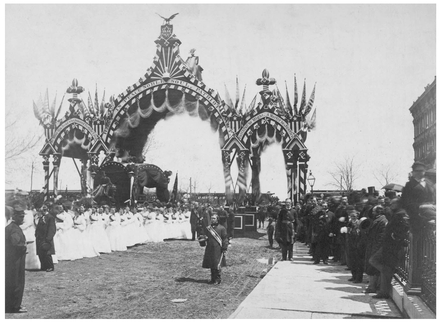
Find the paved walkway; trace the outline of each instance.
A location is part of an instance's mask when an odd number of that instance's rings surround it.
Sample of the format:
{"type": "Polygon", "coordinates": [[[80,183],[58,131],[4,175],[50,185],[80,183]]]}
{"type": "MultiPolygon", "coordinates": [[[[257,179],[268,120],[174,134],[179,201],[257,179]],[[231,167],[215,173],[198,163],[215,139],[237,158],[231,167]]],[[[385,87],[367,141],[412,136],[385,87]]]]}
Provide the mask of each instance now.
{"type": "Polygon", "coordinates": [[[311,256],[307,255],[308,249],[305,245],[297,242],[294,246],[294,256],[293,261],[278,261],[230,317],[232,319],[334,319],[353,318],[357,319],[364,318],[402,318],[400,312],[391,299],[384,300],[374,299],[369,295],[363,293],[367,283],[355,284],[347,280],[352,276],[349,271],[345,270],[345,266],[332,264],[326,265],[322,263],[318,265],[312,265],[311,256]]]}

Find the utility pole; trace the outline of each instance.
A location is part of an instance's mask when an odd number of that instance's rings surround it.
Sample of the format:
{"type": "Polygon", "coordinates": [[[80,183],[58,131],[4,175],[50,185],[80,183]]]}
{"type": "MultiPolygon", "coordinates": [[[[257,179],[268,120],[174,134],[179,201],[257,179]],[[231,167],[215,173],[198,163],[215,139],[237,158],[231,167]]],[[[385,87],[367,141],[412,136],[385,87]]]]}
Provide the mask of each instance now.
{"type": "Polygon", "coordinates": [[[31,179],[30,192],[32,192],[33,178],[34,160],[33,162],[32,160],[31,169],[31,179]]]}

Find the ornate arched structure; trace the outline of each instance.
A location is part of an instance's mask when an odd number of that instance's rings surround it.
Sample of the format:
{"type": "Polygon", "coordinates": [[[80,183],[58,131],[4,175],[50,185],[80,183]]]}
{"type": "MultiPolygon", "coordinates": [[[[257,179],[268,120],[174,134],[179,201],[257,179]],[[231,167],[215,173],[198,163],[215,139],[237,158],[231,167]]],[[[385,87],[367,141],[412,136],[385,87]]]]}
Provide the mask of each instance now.
{"type": "Polygon", "coordinates": [[[271,91],[268,87],[276,83],[265,69],[257,83],[263,86],[260,96],[260,102],[256,103],[256,97],[247,108],[243,99],[240,105],[238,96],[234,105],[228,95],[227,102],[223,101],[217,91],[209,88],[202,81],[202,68],[199,64],[199,59],[192,50],[190,56],[184,61],[181,57],[179,51],[180,40],[173,34],[173,27],[168,19],[161,27],[160,37],[156,40],[156,55],[152,66],[132,85],[116,97],[112,97],[106,103],[104,96],[100,105],[97,89],[93,100],[89,92],[87,103],[79,96],[84,90],[75,78],[66,93],[71,95],[69,110],[63,118],[58,120],[59,110],[55,114],[55,100],[50,108],[48,95],[33,106],[35,114],[45,129],[46,142],[40,153],[44,160],[46,194],[49,194],[49,156],[53,156],[54,192],[56,196],[59,166],[61,156],[82,160],[82,190],[86,192],[86,182],[92,190],[94,186],[93,179],[97,169],[108,162],[118,161],[126,165],[144,162],[143,151],[149,135],[159,120],[184,112],[199,117],[204,121],[209,121],[213,130],[218,132],[225,178],[227,200],[232,201],[235,190],[231,173],[231,165],[235,158],[240,172],[235,184],[239,187],[239,203],[243,201],[246,193],[248,172],[251,164],[253,194],[257,199],[260,194],[259,174],[260,170],[260,156],[267,145],[277,142],[281,144],[286,166],[288,187],[288,196],[293,199],[298,199],[305,191],[305,180],[308,157],[305,144],[306,132],[314,120],[305,120],[313,105],[315,88],[307,105],[304,91],[299,111],[297,108],[297,88],[295,84],[295,101],[293,107],[289,102],[289,94],[285,103],[278,89],[271,91]],[[100,163],[99,153],[104,153],[104,160],[100,163]]]}

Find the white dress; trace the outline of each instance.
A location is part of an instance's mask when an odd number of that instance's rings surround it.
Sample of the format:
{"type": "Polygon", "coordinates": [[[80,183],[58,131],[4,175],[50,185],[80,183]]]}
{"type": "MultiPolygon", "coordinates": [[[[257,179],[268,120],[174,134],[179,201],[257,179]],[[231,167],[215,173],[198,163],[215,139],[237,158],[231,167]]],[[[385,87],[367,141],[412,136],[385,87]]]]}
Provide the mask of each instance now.
{"type": "Polygon", "coordinates": [[[142,244],[146,243],[148,238],[145,231],[143,223],[144,222],[142,214],[140,212],[136,212],[138,213],[134,214],[135,222],[135,234],[137,237],[136,245],[137,244],[142,244]]]}
{"type": "Polygon", "coordinates": [[[87,226],[86,221],[84,214],[81,214],[73,218],[74,224],[74,235],[77,242],[77,246],[80,250],[83,257],[91,258],[92,257],[100,256],[98,251],[94,247],[92,243],[86,230],[87,226]]]}
{"type": "Polygon", "coordinates": [[[35,231],[34,212],[31,210],[26,210],[23,224],[20,226],[26,239],[27,245],[27,252],[25,262],[25,270],[39,270],[41,267],[39,259],[36,252],[35,231]]]}
{"type": "Polygon", "coordinates": [[[54,244],[56,255],[57,261],[59,261],[68,260],[67,247],[67,241],[65,237],[64,228],[64,213],[63,213],[56,215],[56,233],[53,240],[54,240],[54,244]]]}
{"type": "Polygon", "coordinates": [[[178,220],[180,224],[179,223],[180,229],[180,239],[188,239],[189,236],[187,235],[186,226],[186,222],[184,220],[184,215],[183,213],[179,213],[178,216],[178,220]]]}
{"type": "Polygon", "coordinates": [[[162,235],[163,239],[167,239],[174,238],[174,233],[175,235],[173,223],[171,216],[171,214],[166,213],[165,215],[161,215],[159,216],[163,218],[162,221],[162,228],[161,226],[162,235]]]}
{"type": "Polygon", "coordinates": [[[105,230],[105,223],[103,220],[101,214],[95,213],[90,216],[91,223],[88,228],[87,232],[92,243],[94,247],[94,249],[100,253],[111,253],[111,248],[109,239],[105,230]]]}
{"type": "Polygon", "coordinates": [[[153,242],[161,242],[163,241],[161,228],[162,230],[162,225],[161,221],[162,219],[162,215],[157,214],[154,210],[153,212],[150,212],[150,216],[152,217],[150,227],[151,225],[150,232],[150,236],[153,242]]]}
{"type": "Polygon", "coordinates": [[[130,247],[135,245],[135,239],[133,235],[133,225],[134,221],[133,216],[131,212],[126,212],[122,214],[121,215],[121,224],[123,232],[123,237],[124,243],[126,247],[130,247]]]}
{"type": "Polygon", "coordinates": [[[82,258],[82,250],[78,246],[78,242],[75,235],[73,217],[73,212],[66,212],[66,211],[61,214],[57,215],[63,220],[62,230],[63,230],[61,237],[63,239],[64,249],[64,258],[58,260],[74,260],[82,258]]]}
{"type": "Polygon", "coordinates": [[[190,211],[186,211],[185,213],[184,211],[184,228],[185,234],[187,237],[187,239],[190,239],[192,236],[190,220],[191,213],[190,211]]]}
{"type": "Polygon", "coordinates": [[[116,214],[111,214],[109,217],[109,223],[106,229],[106,232],[108,236],[110,243],[112,252],[113,251],[126,251],[127,249],[126,245],[125,244],[125,240],[123,234],[123,227],[122,229],[119,213],[114,213],[116,214]]]}
{"type": "Polygon", "coordinates": [[[152,242],[153,240],[152,236],[151,238],[152,233],[151,229],[152,227],[151,225],[153,221],[152,219],[153,217],[148,210],[142,213],[142,214],[144,221],[143,226],[146,238],[146,242],[152,242]]]}
{"type": "Polygon", "coordinates": [[[158,212],[156,216],[157,227],[158,231],[158,237],[159,241],[164,241],[164,239],[167,239],[168,233],[166,230],[168,227],[166,221],[167,220],[162,213],[158,212]]]}

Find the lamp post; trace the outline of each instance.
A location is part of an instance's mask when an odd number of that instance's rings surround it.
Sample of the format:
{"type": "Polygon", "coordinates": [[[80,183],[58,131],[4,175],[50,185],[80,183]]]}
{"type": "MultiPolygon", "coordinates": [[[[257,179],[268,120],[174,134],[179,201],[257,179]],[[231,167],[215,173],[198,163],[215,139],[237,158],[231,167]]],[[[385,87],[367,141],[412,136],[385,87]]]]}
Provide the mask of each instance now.
{"type": "Polygon", "coordinates": [[[311,169],[309,175],[307,179],[309,184],[311,187],[311,193],[313,196],[313,187],[315,183],[315,179],[316,180],[314,176],[312,174],[311,169]]]}

